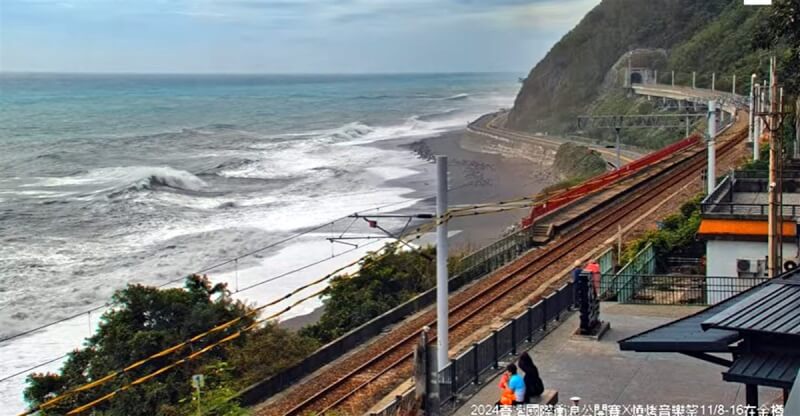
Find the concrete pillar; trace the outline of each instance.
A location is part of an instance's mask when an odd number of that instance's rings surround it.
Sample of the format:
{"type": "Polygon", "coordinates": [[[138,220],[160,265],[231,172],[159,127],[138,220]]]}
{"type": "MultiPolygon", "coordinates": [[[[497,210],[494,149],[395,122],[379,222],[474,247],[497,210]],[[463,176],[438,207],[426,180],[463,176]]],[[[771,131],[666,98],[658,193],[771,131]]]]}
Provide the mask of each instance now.
{"type": "Polygon", "coordinates": [[[655,82],[653,83],[658,84],[658,70],[656,70],[658,69],[654,70],[654,76],[655,82]]]}
{"type": "Polygon", "coordinates": [[[712,73],[712,82],[711,87],[712,91],[715,91],[715,73],[712,73]]]}
{"type": "Polygon", "coordinates": [[[632,70],[631,61],[631,57],[630,52],[628,55],[628,59],[626,72],[626,76],[625,83],[624,82],[625,87],[631,87],[631,80],[632,70]]]}
{"type": "Polygon", "coordinates": [[[673,88],[675,85],[675,72],[673,69],[671,72],[671,84],[673,88]]]}
{"type": "Polygon", "coordinates": [[[448,321],[449,310],[448,305],[448,298],[449,294],[447,262],[448,258],[448,227],[445,218],[448,206],[447,195],[448,186],[447,169],[447,156],[436,156],[437,178],[437,195],[436,210],[438,223],[437,228],[437,241],[436,245],[437,259],[436,269],[437,283],[437,356],[438,370],[441,371],[449,362],[448,352],[449,348],[448,335],[449,330],[448,321]]]}
{"type": "Polygon", "coordinates": [[[736,76],[734,73],[732,76],[732,94],[736,95],[736,76]]]}
{"type": "Polygon", "coordinates": [[[749,113],[749,118],[748,141],[753,144],[753,160],[755,161],[759,160],[759,144],[755,137],[755,122],[754,118],[755,110],[755,89],[756,73],[751,75],[750,91],[749,96],[750,100],[749,113]]]}
{"type": "Polygon", "coordinates": [[[715,140],[717,128],[716,101],[711,99],[708,104],[708,134],[707,147],[708,151],[707,174],[707,178],[708,194],[712,193],[716,186],[715,161],[715,140]]]}
{"type": "Polygon", "coordinates": [[[696,73],[694,70],[692,73],[692,88],[695,89],[696,87],[696,73]]]}

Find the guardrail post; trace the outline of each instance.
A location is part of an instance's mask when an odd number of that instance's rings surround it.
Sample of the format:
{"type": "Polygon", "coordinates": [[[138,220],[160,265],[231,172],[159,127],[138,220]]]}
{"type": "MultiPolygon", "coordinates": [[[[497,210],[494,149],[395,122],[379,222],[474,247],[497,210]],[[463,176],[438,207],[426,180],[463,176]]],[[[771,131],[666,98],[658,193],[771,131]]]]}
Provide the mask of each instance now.
{"type": "Polygon", "coordinates": [[[542,302],[543,318],[542,332],[546,332],[547,330],[547,326],[548,322],[547,318],[548,314],[548,299],[549,298],[545,297],[542,302]]]}
{"type": "Polygon", "coordinates": [[[458,384],[456,366],[457,361],[451,361],[450,369],[451,375],[452,384],[451,385],[451,389],[452,397],[455,397],[458,390],[459,385],[458,384]]]}
{"type": "Polygon", "coordinates": [[[515,319],[510,321],[511,329],[511,353],[512,355],[516,355],[517,347],[517,332],[516,323],[515,319]]]}
{"type": "Polygon", "coordinates": [[[526,338],[527,342],[532,342],[533,338],[533,306],[528,306],[528,328],[527,333],[528,333],[526,338]]]}
{"type": "Polygon", "coordinates": [[[474,342],[472,347],[474,351],[473,357],[474,369],[474,384],[478,385],[480,384],[479,375],[480,377],[479,358],[479,344],[474,342]]]}
{"type": "Polygon", "coordinates": [[[493,356],[493,361],[494,359],[493,368],[495,369],[499,368],[498,353],[498,331],[496,330],[492,330],[492,334],[493,356]]]}
{"type": "Polygon", "coordinates": [[[555,319],[556,321],[560,321],[560,316],[562,312],[562,309],[560,308],[561,298],[563,294],[560,290],[552,297],[554,298],[558,298],[558,302],[556,302],[558,305],[557,310],[556,308],[555,319]]]}

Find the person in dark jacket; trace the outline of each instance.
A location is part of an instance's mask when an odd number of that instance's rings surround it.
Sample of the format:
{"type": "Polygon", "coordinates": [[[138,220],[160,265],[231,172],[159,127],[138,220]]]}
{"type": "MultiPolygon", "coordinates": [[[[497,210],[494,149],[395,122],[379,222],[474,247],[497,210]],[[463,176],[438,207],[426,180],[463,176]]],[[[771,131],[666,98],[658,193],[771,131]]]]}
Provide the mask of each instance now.
{"type": "Polygon", "coordinates": [[[525,389],[525,402],[529,402],[531,397],[535,397],[541,395],[544,391],[544,384],[540,377],[538,369],[530,356],[527,352],[523,352],[518,359],[518,367],[525,373],[524,377],[525,389]]]}

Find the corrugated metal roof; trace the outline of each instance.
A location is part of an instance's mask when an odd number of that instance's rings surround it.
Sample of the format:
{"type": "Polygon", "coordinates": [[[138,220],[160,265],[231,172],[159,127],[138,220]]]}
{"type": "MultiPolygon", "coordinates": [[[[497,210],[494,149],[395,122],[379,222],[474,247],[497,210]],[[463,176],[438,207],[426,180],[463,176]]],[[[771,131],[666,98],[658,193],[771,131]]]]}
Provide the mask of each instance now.
{"type": "Polygon", "coordinates": [[[754,384],[787,389],[791,388],[800,369],[800,356],[777,353],[747,353],[737,358],[730,367],[728,371],[722,373],[724,381],[738,382],[748,384],[754,384]]]}
{"type": "Polygon", "coordinates": [[[717,329],[739,331],[745,331],[800,336],[800,277],[796,275],[788,279],[777,278],[748,292],[748,295],[735,304],[730,305],[718,313],[710,317],[701,324],[704,329],[717,329]]]}
{"type": "Polygon", "coordinates": [[[620,349],[643,352],[728,352],[730,345],[741,337],[737,331],[714,329],[704,331],[701,327],[701,323],[741,300],[743,294],[739,294],[697,313],[652,329],[634,336],[619,341],[620,349]]]}

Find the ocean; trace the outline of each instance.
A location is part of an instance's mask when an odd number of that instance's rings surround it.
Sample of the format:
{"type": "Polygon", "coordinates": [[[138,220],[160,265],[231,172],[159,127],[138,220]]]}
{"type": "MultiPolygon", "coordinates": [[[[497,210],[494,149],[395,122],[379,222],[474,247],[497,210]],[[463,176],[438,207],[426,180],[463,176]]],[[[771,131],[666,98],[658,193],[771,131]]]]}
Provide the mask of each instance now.
{"type": "MultiPolygon", "coordinates": [[[[518,88],[517,74],[314,75],[109,75],[0,73],[0,254],[0,340],[61,319],[67,320],[28,335],[0,342],[0,379],[53,359],[36,371],[57,371],[61,355],[77,347],[91,333],[113,292],[130,283],[179,286],[181,277],[255,250],[259,252],[208,271],[214,281],[225,281],[239,298],[260,305],[350,262],[380,246],[380,240],[330,242],[329,238],[372,233],[344,216],[378,208],[395,211],[412,206],[420,199],[398,179],[416,174],[425,162],[408,149],[373,146],[388,139],[430,137],[461,128],[482,114],[511,106],[518,88]]],[[[23,409],[24,374],[0,382],[0,408],[16,412],[23,409]]],[[[320,305],[316,299],[295,308],[289,316],[307,313],[320,305]]]]}

